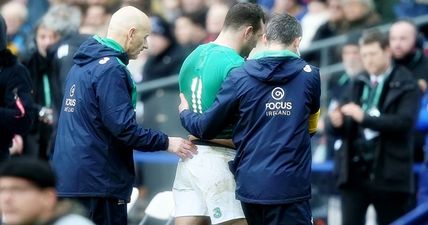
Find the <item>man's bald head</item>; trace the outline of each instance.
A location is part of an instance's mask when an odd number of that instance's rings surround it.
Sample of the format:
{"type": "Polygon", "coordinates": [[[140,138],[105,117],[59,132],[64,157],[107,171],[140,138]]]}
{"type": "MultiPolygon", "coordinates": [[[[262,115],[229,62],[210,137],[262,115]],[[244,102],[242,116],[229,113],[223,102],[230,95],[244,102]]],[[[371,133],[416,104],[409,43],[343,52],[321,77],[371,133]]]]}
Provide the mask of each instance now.
{"type": "Polygon", "coordinates": [[[135,59],[142,50],[147,47],[147,43],[146,39],[149,34],[151,30],[150,23],[148,16],[137,8],[131,6],[127,6],[120,9],[113,14],[110,21],[107,34],[107,38],[110,38],[116,41],[124,48],[128,55],[129,59],[135,59]]]}
{"type": "Polygon", "coordinates": [[[389,31],[389,42],[392,54],[394,58],[399,60],[402,59],[416,51],[417,47],[416,41],[417,43],[418,30],[416,26],[412,21],[406,20],[401,20],[394,23],[391,27],[389,31]]]}

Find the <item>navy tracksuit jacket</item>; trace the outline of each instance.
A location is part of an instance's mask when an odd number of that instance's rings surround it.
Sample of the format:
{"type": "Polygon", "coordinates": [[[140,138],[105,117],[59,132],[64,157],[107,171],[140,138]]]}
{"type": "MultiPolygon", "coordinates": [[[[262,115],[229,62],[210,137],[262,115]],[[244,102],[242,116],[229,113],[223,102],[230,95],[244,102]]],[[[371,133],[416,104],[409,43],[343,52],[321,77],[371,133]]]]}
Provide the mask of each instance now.
{"type": "Polygon", "coordinates": [[[308,115],[318,112],[320,105],[320,78],[318,69],[309,65],[302,59],[289,55],[285,56],[265,57],[248,61],[240,68],[232,70],[222,86],[212,107],[203,114],[198,114],[185,109],[180,115],[183,126],[191,133],[201,138],[208,139],[214,138],[227,124],[233,121],[236,125],[233,131],[233,141],[237,148],[237,155],[231,166],[232,173],[234,173],[237,184],[236,197],[243,202],[259,204],[286,204],[308,199],[311,194],[310,178],[311,164],[311,150],[310,135],[308,129],[308,115]]]}
{"type": "Polygon", "coordinates": [[[57,191],[60,197],[102,197],[129,200],[134,179],[133,149],[140,149],[145,151],[164,150],[168,148],[168,137],[163,133],[143,128],[137,124],[132,102],[133,82],[125,65],[129,63],[127,55],[119,45],[113,41],[94,37],[83,43],[74,57],[74,65],[69,72],[66,82],[53,158],[53,165],[58,177],[57,191]]]}

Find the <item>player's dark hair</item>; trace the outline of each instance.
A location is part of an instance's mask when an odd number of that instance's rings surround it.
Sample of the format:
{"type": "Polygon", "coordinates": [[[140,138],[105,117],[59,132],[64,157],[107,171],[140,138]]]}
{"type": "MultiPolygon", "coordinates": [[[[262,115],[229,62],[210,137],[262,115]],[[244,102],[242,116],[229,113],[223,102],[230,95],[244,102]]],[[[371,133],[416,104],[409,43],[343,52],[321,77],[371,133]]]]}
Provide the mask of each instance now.
{"type": "Polygon", "coordinates": [[[253,31],[255,32],[261,29],[261,25],[260,21],[265,22],[265,15],[263,11],[259,5],[251,3],[237,3],[229,9],[224,22],[224,28],[230,28],[237,29],[244,25],[249,25],[253,27],[253,31]]]}

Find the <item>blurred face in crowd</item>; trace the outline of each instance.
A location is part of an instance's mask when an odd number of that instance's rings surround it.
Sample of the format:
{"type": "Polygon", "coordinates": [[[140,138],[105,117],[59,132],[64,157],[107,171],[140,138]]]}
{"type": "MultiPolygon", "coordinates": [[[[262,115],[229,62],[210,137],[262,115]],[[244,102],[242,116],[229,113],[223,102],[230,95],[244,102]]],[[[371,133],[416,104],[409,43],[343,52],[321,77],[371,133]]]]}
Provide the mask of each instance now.
{"type": "Polygon", "coordinates": [[[342,51],[342,60],[346,73],[351,76],[354,76],[358,74],[364,70],[360,55],[359,49],[358,45],[352,45],[351,44],[343,46],[342,51]]]}
{"type": "Polygon", "coordinates": [[[191,20],[187,17],[179,17],[175,22],[175,26],[174,33],[177,40],[180,44],[188,44],[192,42],[192,38],[194,27],[194,26],[191,20]]]}
{"type": "Polygon", "coordinates": [[[181,0],[181,4],[182,8],[185,13],[190,13],[197,12],[203,9],[206,5],[204,0],[181,0]]]}
{"type": "Polygon", "coordinates": [[[252,30],[252,31],[245,34],[246,37],[244,38],[243,45],[241,50],[240,55],[244,57],[247,57],[253,49],[254,48],[255,48],[260,39],[263,35],[265,29],[265,25],[261,20],[259,28],[260,27],[258,31],[252,30]]]}
{"type": "Polygon", "coordinates": [[[376,75],[380,75],[385,72],[388,67],[390,63],[391,55],[389,48],[383,49],[381,47],[380,43],[376,42],[371,43],[365,44],[360,47],[360,53],[364,67],[369,74],[376,75]]]}
{"type": "Polygon", "coordinates": [[[87,9],[85,17],[84,22],[85,25],[100,26],[106,24],[106,18],[108,18],[106,13],[106,9],[103,6],[99,5],[92,5],[87,9]]]}
{"type": "Polygon", "coordinates": [[[362,0],[346,0],[344,4],[343,5],[344,15],[346,19],[350,22],[353,22],[359,20],[368,14],[369,10],[369,8],[365,4],[360,1],[362,0]]]}
{"type": "Polygon", "coordinates": [[[210,8],[207,15],[206,22],[206,26],[208,33],[214,34],[218,34],[221,32],[227,13],[229,9],[227,5],[223,4],[215,4],[210,7],[210,8]]]}
{"type": "Polygon", "coordinates": [[[55,32],[43,26],[39,26],[37,29],[36,36],[37,49],[41,56],[46,57],[48,47],[56,43],[59,39],[59,35],[55,32]]]}
{"type": "Polygon", "coordinates": [[[402,59],[410,53],[414,52],[415,48],[415,43],[417,32],[414,27],[410,24],[406,22],[399,22],[391,26],[389,33],[389,43],[391,51],[393,58],[398,59],[402,59]]]}
{"type": "Polygon", "coordinates": [[[161,35],[154,33],[152,33],[148,38],[148,47],[150,54],[155,55],[159,55],[162,53],[169,47],[170,43],[169,39],[161,35]]]}
{"type": "Polygon", "coordinates": [[[2,221],[8,225],[21,225],[34,224],[49,220],[52,216],[53,209],[56,203],[56,192],[51,188],[41,189],[35,186],[30,182],[22,178],[8,177],[2,177],[0,180],[0,206],[2,214],[2,221]]]}
{"type": "Polygon", "coordinates": [[[272,11],[276,13],[283,13],[288,12],[290,13],[292,8],[298,6],[297,0],[275,0],[274,3],[272,11]]]}
{"type": "Polygon", "coordinates": [[[329,0],[328,3],[328,10],[330,15],[330,21],[337,22],[344,19],[344,14],[342,5],[340,0],[329,0]]]}

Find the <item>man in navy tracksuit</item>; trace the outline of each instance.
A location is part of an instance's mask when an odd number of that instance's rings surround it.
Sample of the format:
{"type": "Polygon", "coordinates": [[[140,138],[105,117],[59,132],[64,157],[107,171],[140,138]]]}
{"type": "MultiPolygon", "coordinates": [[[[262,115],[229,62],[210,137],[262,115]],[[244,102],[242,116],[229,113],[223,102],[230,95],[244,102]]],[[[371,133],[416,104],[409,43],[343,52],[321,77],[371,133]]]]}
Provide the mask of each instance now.
{"type": "Polygon", "coordinates": [[[167,150],[174,153],[183,158],[191,157],[196,149],[190,142],[179,138],[169,137],[161,132],[143,128],[137,124],[134,111],[136,100],[136,94],[135,85],[125,65],[128,64],[128,58],[135,59],[141,51],[147,47],[146,39],[150,31],[149,19],[144,13],[133,7],[123,7],[112,16],[106,39],[95,36],[87,40],[78,50],[74,57],[74,65],[70,71],[67,78],[53,157],[53,165],[58,177],[57,191],[60,197],[72,198],[79,201],[88,209],[90,218],[98,225],[127,225],[126,205],[130,197],[134,176],[133,149],[140,149],[146,151],[167,150]]]}
{"type": "Polygon", "coordinates": [[[230,167],[237,183],[236,196],[242,203],[246,219],[250,225],[271,224],[311,224],[311,214],[309,200],[311,193],[310,179],[311,165],[311,152],[310,137],[316,130],[316,123],[319,115],[320,99],[320,78],[318,69],[309,65],[297,55],[302,30],[300,25],[295,18],[289,15],[275,15],[267,25],[266,35],[262,38],[267,50],[256,55],[254,60],[249,60],[240,68],[233,70],[223,84],[212,107],[202,115],[189,111],[186,99],[180,94],[182,102],[179,108],[182,124],[189,132],[198,137],[205,139],[214,138],[216,134],[232,121],[236,123],[233,133],[233,141],[237,148],[237,155],[230,167]]]}

